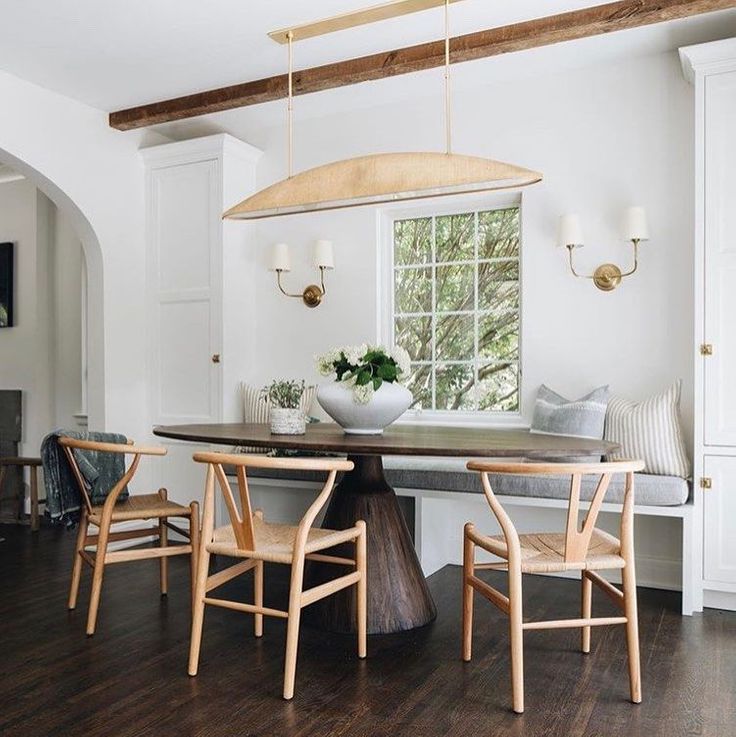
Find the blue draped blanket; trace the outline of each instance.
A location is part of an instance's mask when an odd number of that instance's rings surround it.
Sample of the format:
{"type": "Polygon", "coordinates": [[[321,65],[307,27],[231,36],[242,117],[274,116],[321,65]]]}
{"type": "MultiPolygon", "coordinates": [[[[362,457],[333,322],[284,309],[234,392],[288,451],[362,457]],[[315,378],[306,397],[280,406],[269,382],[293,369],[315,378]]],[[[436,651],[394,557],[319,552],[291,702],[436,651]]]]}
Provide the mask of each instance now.
{"type": "MultiPolygon", "coordinates": [[[[59,430],[51,433],[45,437],[41,445],[41,459],[43,465],[47,504],[47,513],[53,522],[71,527],[78,522],[82,505],[82,495],[78,484],[63,448],[58,442],[59,437],[65,436],[70,438],[120,444],[124,444],[128,441],[124,435],[112,433],[96,432],[82,432],[59,430]]],[[[110,453],[73,449],[73,455],[83,478],[87,493],[93,506],[103,504],[109,492],[125,472],[125,454],[110,453]]],[[[117,501],[122,501],[128,498],[128,491],[126,487],[120,494],[117,501]]]]}

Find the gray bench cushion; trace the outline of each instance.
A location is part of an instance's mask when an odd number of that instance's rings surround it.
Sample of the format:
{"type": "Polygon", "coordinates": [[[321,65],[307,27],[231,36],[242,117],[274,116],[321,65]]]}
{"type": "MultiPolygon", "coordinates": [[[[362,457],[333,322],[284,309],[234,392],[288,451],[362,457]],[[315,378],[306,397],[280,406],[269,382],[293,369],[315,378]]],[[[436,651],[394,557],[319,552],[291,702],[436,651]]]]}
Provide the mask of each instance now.
{"type": "MultiPolygon", "coordinates": [[[[478,493],[483,493],[478,474],[465,471],[432,471],[413,469],[392,469],[386,471],[387,480],[393,487],[415,489],[478,493]]],[[[491,474],[490,479],[495,494],[521,497],[563,499],[569,498],[570,477],[540,476],[523,476],[504,474],[491,474]]],[[[677,506],[687,502],[689,495],[689,486],[686,480],[678,477],[635,474],[635,504],[640,505],[663,506],[677,506]]],[[[622,503],[624,493],[624,476],[613,476],[605,498],[605,502],[622,503]]],[[[581,499],[587,501],[591,499],[600,477],[584,477],[581,490],[581,499]]]]}
{"type": "MultiPolygon", "coordinates": [[[[385,474],[388,482],[395,488],[453,492],[482,493],[479,474],[465,470],[465,460],[441,458],[389,457],[384,459],[385,474]]],[[[504,474],[491,474],[491,481],[495,494],[535,498],[567,499],[569,495],[570,477],[538,476],[519,476],[504,474]]],[[[687,503],[690,493],[690,485],[687,480],[678,477],[642,474],[635,474],[635,504],[647,506],[677,506],[687,503]]],[[[314,481],[324,479],[324,475],[310,472],[261,471],[255,469],[248,473],[253,476],[314,481]]],[[[606,502],[619,503],[623,501],[624,475],[613,476],[605,498],[606,502]]],[[[583,479],[581,494],[582,500],[590,500],[595,490],[599,477],[589,476],[583,479]]]]}

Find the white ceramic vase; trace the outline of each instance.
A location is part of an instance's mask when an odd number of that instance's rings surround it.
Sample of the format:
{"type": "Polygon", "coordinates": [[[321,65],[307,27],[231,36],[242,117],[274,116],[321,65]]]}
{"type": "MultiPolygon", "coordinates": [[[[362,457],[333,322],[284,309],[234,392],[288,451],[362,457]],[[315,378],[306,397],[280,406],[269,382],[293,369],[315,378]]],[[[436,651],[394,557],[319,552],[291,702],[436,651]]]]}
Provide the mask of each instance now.
{"type": "Polygon", "coordinates": [[[271,407],[269,412],[270,426],[270,430],[272,434],[283,435],[303,435],[306,431],[306,420],[304,412],[300,409],[295,409],[271,407]]]}
{"type": "Polygon", "coordinates": [[[317,400],[326,413],[340,425],[347,434],[373,435],[382,433],[385,428],[400,417],[409,407],[414,399],[411,393],[406,387],[396,383],[383,383],[367,404],[360,404],[355,401],[352,389],[341,382],[333,382],[328,384],[320,385],[317,390],[317,400]]]}

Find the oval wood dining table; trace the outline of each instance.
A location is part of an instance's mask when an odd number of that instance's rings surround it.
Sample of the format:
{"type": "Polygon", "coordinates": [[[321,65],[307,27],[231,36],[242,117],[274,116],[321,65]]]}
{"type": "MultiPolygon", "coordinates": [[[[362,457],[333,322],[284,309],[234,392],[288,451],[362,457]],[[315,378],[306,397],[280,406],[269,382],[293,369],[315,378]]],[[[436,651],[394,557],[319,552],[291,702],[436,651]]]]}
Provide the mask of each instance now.
{"type": "MultiPolygon", "coordinates": [[[[426,625],[436,617],[436,610],[396,496],[384,476],[382,456],[423,456],[463,458],[516,458],[540,460],[566,456],[600,456],[618,448],[613,443],[582,438],[532,433],[528,430],[400,424],[387,428],[382,435],[349,435],[333,423],[308,424],[305,435],[272,435],[266,424],[197,424],[154,427],[154,434],[162,437],[209,444],[269,448],[347,455],[355,468],[344,475],[335,489],[323,520],[323,528],[340,529],[352,527],[357,519],[365,520],[367,527],[368,577],[368,632],[372,634],[394,633],[426,625]]],[[[330,631],[353,632],[356,619],[352,586],[313,605],[312,620],[330,631]]],[[[335,576],[335,566],[311,561],[306,577],[309,585],[316,585],[335,576]]]]}

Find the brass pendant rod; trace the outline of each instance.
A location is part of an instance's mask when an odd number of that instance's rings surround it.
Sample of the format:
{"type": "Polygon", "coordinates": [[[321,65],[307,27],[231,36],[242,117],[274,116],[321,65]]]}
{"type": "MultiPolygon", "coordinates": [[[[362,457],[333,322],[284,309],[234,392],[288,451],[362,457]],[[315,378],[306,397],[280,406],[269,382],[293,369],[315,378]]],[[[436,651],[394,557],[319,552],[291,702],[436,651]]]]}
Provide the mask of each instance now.
{"type": "Polygon", "coordinates": [[[446,138],[446,153],[451,155],[452,149],[451,103],[450,70],[450,42],[449,19],[449,10],[450,0],[445,0],[444,13],[445,37],[445,112],[446,138]]]}
{"type": "Polygon", "coordinates": [[[287,115],[288,120],[287,124],[288,148],[288,176],[290,179],[293,175],[293,37],[294,35],[292,31],[287,31],[288,47],[288,92],[287,115]]]}

